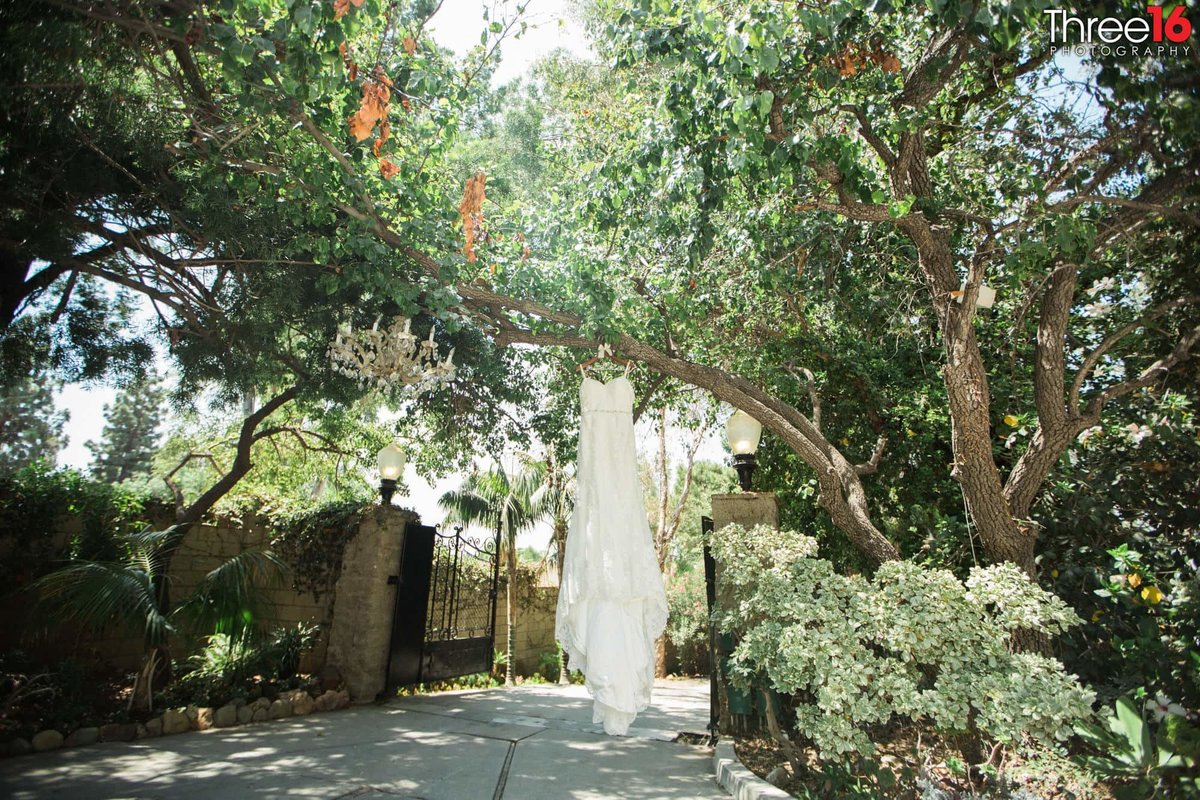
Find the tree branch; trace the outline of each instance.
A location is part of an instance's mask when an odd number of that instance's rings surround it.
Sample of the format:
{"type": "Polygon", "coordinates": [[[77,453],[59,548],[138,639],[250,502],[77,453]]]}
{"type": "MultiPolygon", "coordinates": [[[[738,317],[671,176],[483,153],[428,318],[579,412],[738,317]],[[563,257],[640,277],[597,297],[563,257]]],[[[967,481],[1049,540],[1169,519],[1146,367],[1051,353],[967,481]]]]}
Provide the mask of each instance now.
{"type": "MultiPolygon", "coordinates": [[[[1155,307],[1137,319],[1111,333],[1085,358],[1073,379],[1069,395],[1069,408],[1073,415],[1080,415],[1080,395],[1083,385],[1100,359],[1123,338],[1138,329],[1147,325],[1173,309],[1200,301],[1200,296],[1193,295],[1172,300],[1155,307]]],[[[1172,362],[1160,368],[1168,368],[1177,362],[1172,362]]],[[[1151,370],[1160,364],[1161,360],[1150,367],[1151,370]]]]}

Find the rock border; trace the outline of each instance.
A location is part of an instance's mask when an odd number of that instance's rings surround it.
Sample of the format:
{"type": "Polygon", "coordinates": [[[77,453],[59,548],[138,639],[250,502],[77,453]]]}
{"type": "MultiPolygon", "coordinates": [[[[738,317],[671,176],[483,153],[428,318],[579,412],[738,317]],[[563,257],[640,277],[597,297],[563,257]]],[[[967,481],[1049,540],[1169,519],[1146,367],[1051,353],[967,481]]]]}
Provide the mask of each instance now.
{"type": "Polygon", "coordinates": [[[187,732],[231,727],[345,708],[350,705],[351,699],[348,690],[328,690],[315,698],[303,688],[280,693],[274,700],[260,698],[248,702],[241,698],[218,708],[191,706],[164,710],[161,714],[143,723],[112,723],[97,727],[80,727],[64,737],[60,731],[50,729],[40,731],[29,739],[17,738],[3,746],[0,756],[9,757],[88,745],[103,742],[143,740],[187,732]]]}
{"type": "Polygon", "coordinates": [[[727,738],[718,741],[714,749],[713,762],[717,782],[725,791],[737,800],[794,800],[793,796],[785,791],[768,783],[743,765],[737,757],[732,741],[727,738]]]}

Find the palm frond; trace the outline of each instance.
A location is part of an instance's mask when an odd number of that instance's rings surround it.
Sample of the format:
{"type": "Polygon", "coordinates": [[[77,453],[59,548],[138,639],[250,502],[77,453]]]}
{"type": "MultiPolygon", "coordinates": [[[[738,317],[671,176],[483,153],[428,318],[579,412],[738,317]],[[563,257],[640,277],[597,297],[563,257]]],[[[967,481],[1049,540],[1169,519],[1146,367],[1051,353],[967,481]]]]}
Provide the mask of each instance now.
{"type": "Polygon", "coordinates": [[[489,528],[494,527],[496,520],[496,513],[495,503],[488,498],[465,486],[463,488],[449,491],[443,494],[439,501],[439,506],[445,513],[445,523],[468,526],[476,525],[489,528]]]}
{"type": "Polygon", "coordinates": [[[174,630],[170,622],[158,606],[152,571],[143,552],[142,558],[126,563],[76,561],[39,579],[35,584],[39,591],[39,598],[52,616],[64,622],[76,624],[91,630],[100,631],[116,626],[141,631],[148,646],[160,645],[174,630]]]}
{"type": "Polygon", "coordinates": [[[263,589],[280,583],[288,568],[285,562],[272,552],[260,550],[247,550],[230,558],[204,576],[192,593],[181,601],[172,614],[185,619],[193,630],[208,633],[226,634],[235,640],[251,632],[262,618],[265,604],[263,589]]]}

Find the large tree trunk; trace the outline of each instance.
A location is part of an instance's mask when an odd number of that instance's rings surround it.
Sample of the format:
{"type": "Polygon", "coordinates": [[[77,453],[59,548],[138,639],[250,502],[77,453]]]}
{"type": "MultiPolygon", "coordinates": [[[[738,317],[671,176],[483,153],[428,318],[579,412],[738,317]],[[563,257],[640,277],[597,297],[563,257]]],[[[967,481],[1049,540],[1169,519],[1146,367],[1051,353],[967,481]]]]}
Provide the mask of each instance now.
{"type": "Polygon", "coordinates": [[[914,216],[904,227],[917,246],[920,264],[938,321],[946,359],[942,372],[948,396],[954,460],[950,473],[961,485],[969,516],[981,538],[986,558],[991,561],[1012,561],[1034,578],[1035,574],[1034,550],[1035,535],[1015,519],[1004,494],[1002,481],[994,458],[990,414],[990,392],[985,368],[973,325],[977,286],[969,286],[965,295],[954,297],[959,287],[952,248],[946,231],[932,226],[921,217],[914,216]]]}
{"type": "MultiPolygon", "coordinates": [[[[298,386],[292,386],[276,395],[256,411],[245,419],[240,430],[235,458],[230,469],[192,504],[177,512],[175,524],[171,527],[155,554],[158,566],[154,581],[157,606],[165,613],[169,613],[172,605],[169,578],[173,559],[187,532],[252,469],[251,453],[253,444],[268,432],[258,430],[261,423],[298,394],[298,386]]],[[[163,641],[149,654],[143,665],[145,676],[139,679],[150,682],[145,691],[138,692],[135,685],[134,707],[148,709],[151,692],[171,680],[171,663],[169,643],[163,641]],[[148,667],[152,659],[156,660],[153,667],[148,667]]]]}

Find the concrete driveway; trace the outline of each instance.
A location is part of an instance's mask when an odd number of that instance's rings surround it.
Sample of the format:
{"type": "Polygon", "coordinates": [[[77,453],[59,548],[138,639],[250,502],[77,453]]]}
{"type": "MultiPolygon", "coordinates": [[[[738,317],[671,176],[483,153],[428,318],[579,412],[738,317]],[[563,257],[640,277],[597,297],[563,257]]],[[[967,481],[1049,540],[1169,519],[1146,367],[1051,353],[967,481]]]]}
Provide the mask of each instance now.
{"type": "Polygon", "coordinates": [[[708,720],[708,681],[661,681],[656,684],[652,707],[638,717],[628,737],[607,737],[591,720],[591,702],[582,687],[533,686],[396,699],[388,703],[282,721],[125,743],[111,743],[0,760],[0,798],[69,798],[76,800],[135,798],[325,798],[420,798],[424,800],[651,800],[716,799],[728,797],[713,779],[711,749],[674,741],[680,733],[704,733],[708,720]]]}

